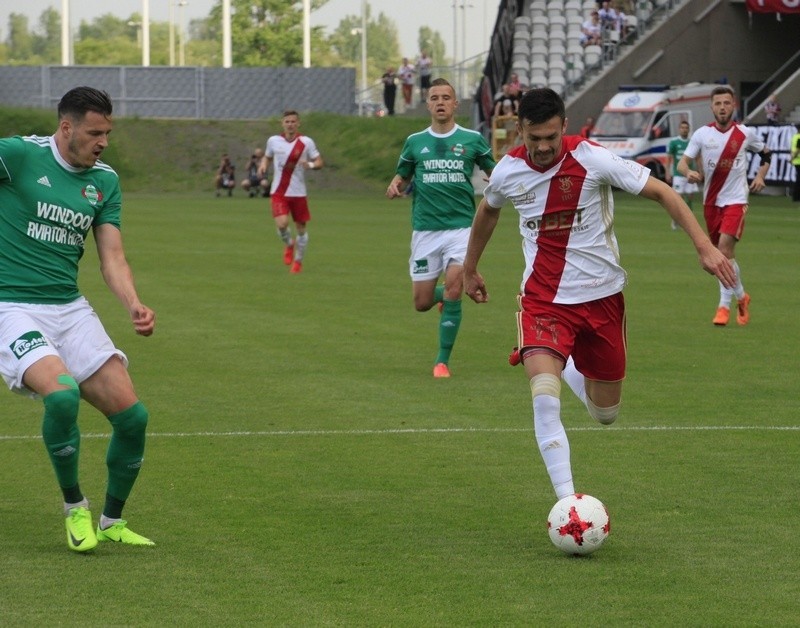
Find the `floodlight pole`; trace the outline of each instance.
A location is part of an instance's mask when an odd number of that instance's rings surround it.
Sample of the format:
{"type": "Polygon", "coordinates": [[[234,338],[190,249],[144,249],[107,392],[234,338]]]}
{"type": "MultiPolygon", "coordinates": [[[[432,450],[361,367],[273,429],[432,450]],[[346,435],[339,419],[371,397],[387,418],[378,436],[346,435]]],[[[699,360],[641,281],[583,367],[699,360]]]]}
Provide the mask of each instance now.
{"type": "Polygon", "coordinates": [[[66,66],[70,65],[70,19],[69,0],[62,0],[61,17],[61,62],[62,66],[66,66]]]}
{"type": "Polygon", "coordinates": [[[149,4],[149,0],[142,0],[142,67],[150,67],[150,27],[149,4]]]}
{"type": "Polygon", "coordinates": [[[367,86],[367,4],[366,0],[362,0],[361,13],[361,88],[362,92],[360,102],[366,96],[367,86]]]}
{"type": "Polygon", "coordinates": [[[222,0],[222,24],[223,46],[223,68],[229,68],[232,66],[232,51],[231,28],[231,0],[222,0]]]}
{"type": "Polygon", "coordinates": [[[310,27],[311,0],[303,0],[303,67],[308,69],[311,65],[310,27]]]}
{"type": "Polygon", "coordinates": [[[175,65],[175,0],[169,0],[169,66],[171,67],[175,65]]]}
{"type": "Polygon", "coordinates": [[[179,66],[183,67],[185,64],[185,34],[184,11],[183,12],[184,7],[188,5],[188,0],[179,0],[178,5],[178,25],[179,33],[178,31],[179,51],[179,66]]]}

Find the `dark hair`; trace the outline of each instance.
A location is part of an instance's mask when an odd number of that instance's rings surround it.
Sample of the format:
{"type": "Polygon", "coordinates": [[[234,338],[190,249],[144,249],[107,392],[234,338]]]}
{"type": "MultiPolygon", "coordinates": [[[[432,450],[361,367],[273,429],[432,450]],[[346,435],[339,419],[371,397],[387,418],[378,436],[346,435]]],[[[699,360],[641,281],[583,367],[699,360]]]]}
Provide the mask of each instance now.
{"type": "Polygon", "coordinates": [[[299,113],[295,110],[288,109],[283,112],[282,117],[283,118],[290,116],[295,116],[299,118],[299,113]]]}
{"type": "Polygon", "coordinates": [[[107,92],[90,87],[84,86],[71,89],[63,96],[58,105],[58,113],[59,119],[69,116],[82,118],[90,111],[109,117],[112,113],[112,104],[110,96],[107,92]]]}
{"type": "Polygon", "coordinates": [[[712,90],[711,95],[712,100],[714,96],[724,94],[730,95],[731,97],[735,97],[735,91],[731,86],[727,85],[719,85],[712,90]]]}
{"type": "Polygon", "coordinates": [[[438,86],[444,86],[453,88],[453,87],[446,79],[442,78],[437,78],[432,80],[430,85],[431,87],[438,86]]]}
{"type": "Polygon", "coordinates": [[[565,105],[561,97],[553,90],[549,88],[533,88],[525,93],[520,102],[518,109],[518,119],[521,121],[527,121],[532,124],[540,124],[545,122],[556,116],[560,118],[563,122],[566,117],[565,105]]]}

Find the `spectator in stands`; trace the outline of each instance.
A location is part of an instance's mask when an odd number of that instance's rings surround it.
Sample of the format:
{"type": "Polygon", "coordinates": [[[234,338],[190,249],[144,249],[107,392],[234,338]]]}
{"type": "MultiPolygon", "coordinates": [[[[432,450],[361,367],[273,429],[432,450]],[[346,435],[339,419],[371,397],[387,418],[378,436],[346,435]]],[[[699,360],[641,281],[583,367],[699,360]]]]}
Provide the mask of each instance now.
{"type": "Polygon", "coordinates": [[[496,97],[494,103],[494,116],[507,115],[516,115],[517,108],[519,101],[519,94],[515,94],[510,84],[503,84],[502,88],[496,97]],[[504,111],[509,111],[506,107],[506,100],[510,103],[510,113],[504,113],[504,111]]]}
{"type": "Polygon", "coordinates": [[[403,58],[403,63],[398,72],[398,76],[400,80],[404,102],[407,107],[411,105],[415,79],[416,69],[407,58],[403,58]]]}
{"type": "Polygon", "coordinates": [[[591,133],[594,128],[595,120],[593,117],[587,117],[586,122],[580,130],[580,136],[585,138],[589,138],[591,133]]]}
{"type": "Polygon", "coordinates": [[[765,115],[766,115],[767,124],[771,126],[775,126],[779,125],[781,112],[782,111],[781,106],[777,98],[776,94],[772,93],[769,97],[764,106],[765,115]]]}
{"type": "Polygon", "coordinates": [[[604,0],[601,7],[598,12],[598,14],[602,28],[608,29],[614,31],[619,32],[623,31],[626,19],[626,15],[620,11],[617,10],[613,0],[604,0]]]}
{"type": "Polygon", "coordinates": [[[248,193],[250,198],[258,196],[269,197],[269,182],[266,176],[259,175],[259,169],[264,153],[263,149],[256,148],[253,152],[247,166],[247,177],[241,181],[240,185],[248,193]]]}
{"type": "Polygon", "coordinates": [[[393,116],[395,112],[396,90],[397,85],[396,84],[397,75],[393,67],[389,66],[381,78],[383,86],[383,94],[384,104],[387,110],[388,115],[393,116]]]}
{"type": "Polygon", "coordinates": [[[232,192],[236,185],[235,170],[235,166],[230,160],[228,154],[224,153],[221,157],[220,165],[215,176],[215,182],[216,196],[219,197],[223,189],[227,190],[228,196],[232,196],[232,192]]]}
{"type": "Polygon", "coordinates": [[[512,72],[510,76],[509,86],[512,93],[516,95],[517,101],[521,98],[524,88],[520,81],[517,73],[512,72]]]}
{"type": "Polygon", "coordinates": [[[592,11],[589,19],[585,20],[582,26],[582,32],[580,41],[581,45],[585,47],[589,45],[600,45],[602,41],[602,29],[598,11],[592,11]]]}

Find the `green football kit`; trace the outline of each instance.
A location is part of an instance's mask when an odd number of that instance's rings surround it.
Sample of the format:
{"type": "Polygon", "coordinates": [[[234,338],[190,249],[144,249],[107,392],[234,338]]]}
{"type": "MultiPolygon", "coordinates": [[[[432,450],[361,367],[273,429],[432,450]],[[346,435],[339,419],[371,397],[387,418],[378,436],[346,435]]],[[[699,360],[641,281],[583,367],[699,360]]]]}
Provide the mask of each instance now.
{"type": "MultiPolygon", "coordinates": [[[[81,438],[76,421],[80,398],[79,383],[89,377],[115,354],[127,365],[126,355],[116,349],[86,299],[81,296],[77,283],[78,267],[91,228],[105,223],[120,228],[121,194],[117,173],[101,161],[89,168],[74,168],[62,158],[53,137],[19,136],[0,140],[0,374],[13,391],[31,394],[23,385],[23,375],[35,362],[51,354],[61,357],[70,372],[58,376],[63,388],[44,396],[43,438],[66,503],[76,506],[74,513],[88,513],[79,503],[85,500],[78,484],[78,458],[81,438]]],[[[109,476],[104,516],[118,518],[139,472],[143,454],[147,411],[139,401],[109,418],[113,431],[107,454],[109,476]]],[[[70,549],[85,551],[97,544],[68,536],[70,549]]],[[[71,515],[67,520],[68,535],[72,532],[71,515]]],[[[91,528],[90,516],[83,527],[91,528]]]]}
{"type": "Polygon", "coordinates": [[[414,192],[412,208],[412,226],[415,231],[438,231],[470,227],[475,213],[475,194],[471,178],[476,164],[483,171],[493,170],[495,163],[490,147],[480,133],[457,125],[448,134],[436,134],[429,128],[421,132],[410,135],[405,142],[396,170],[396,174],[407,180],[413,179],[414,192]]]}
{"type": "Polygon", "coordinates": [[[120,227],[121,195],[117,173],[99,160],[92,168],[78,169],[68,164],[59,154],[53,137],[28,136],[0,139],[0,301],[13,302],[59,304],[68,303],[80,297],[77,281],[78,267],[89,231],[94,226],[107,223],[120,227]]]}
{"type": "Polygon", "coordinates": [[[684,139],[679,136],[672,139],[669,144],[667,152],[672,158],[672,177],[683,177],[683,175],[679,172],[677,167],[688,145],[690,140],[688,137],[684,139]]]}
{"type": "MultiPolygon", "coordinates": [[[[449,263],[463,264],[471,225],[475,214],[475,194],[472,179],[475,166],[488,173],[496,165],[489,145],[480,133],[455,125],[450,132],[443,134],[434,132],[431,127],[421,132],[410,135],[406,140],[395,173],[413,184],[412,221],[412,251],[409,263],[409,271],[413,281],[427,281],[438,277],[449,263]]],[[[445,299],[443,286],[437,286],[434,295],[435,300],[442,303],[439,327],[439,351],[435,361],[434,376],[450,376],[447,366],[460,326],[462,314],[461,301],[445,299]],[[446,375],[437,374],[437,369],[443,369],[446,375]]]]}

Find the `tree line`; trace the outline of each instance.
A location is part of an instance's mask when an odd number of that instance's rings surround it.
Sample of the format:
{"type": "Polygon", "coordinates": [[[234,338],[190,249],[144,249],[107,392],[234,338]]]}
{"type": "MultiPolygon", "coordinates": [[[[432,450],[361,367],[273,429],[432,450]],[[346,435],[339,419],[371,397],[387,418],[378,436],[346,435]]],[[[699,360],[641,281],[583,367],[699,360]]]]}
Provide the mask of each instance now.
{"type": "MultiPolygon", "coordinates": [[[[231,38],[232,42],[232,62],[235,67],[282,67],[303,66],[302,7],[293,0],[232,0],[231,38]]],[[[99,15],[90,22],[82,21],[73,37],[73,65],[139,65],[142,59],[141,14],[133,13],[127,19],[108,14],[99,15]]],[[[42,11],[37,24],[31,25],[26,15],[10,13],[6,36],[0,44],[0,63],[6,65],[56,65],[61,63],[61,13],[51,7],[42,11]]],[[[418,35],[418,51],[401,51],[396,23],[381,12],[375,17],[367,4],[367,76],[369,83],[377,80],[388,66],[398,67],[402,56],[414,57],[419,51],[426,50],[437,65],[445,65],[445,47],[441,35],[428,27],[420,27],[418,35]]],[[[321,26],[311,28],[311,59],[313,67],[354,67],[360,74],[361,60],[361,15],[351,15],[342,19],[336,29],[328,35],[321,26]]],[[[192,20],[188,26],[183,45],[185,65],[217,67],[222,66],[222,1],[218,0],[206,18],[192,20]]],[[[150,64],[167,66],[173,58],[177,64],[180,37],[175,26],[172,52],[170,48],[169,22],[150,22],[150,64]]],[[[312,0],[312,12],[323,5],[329,0],[312,0]]]]}

